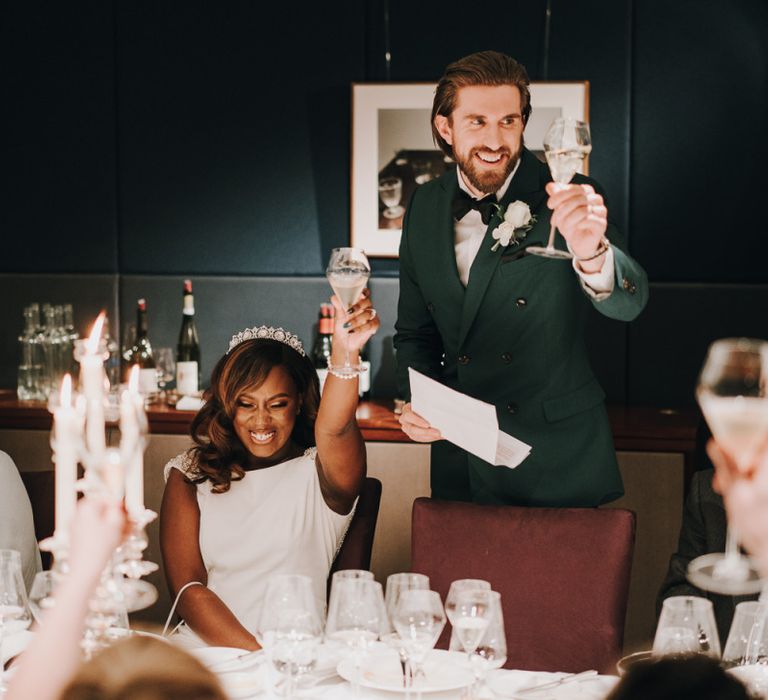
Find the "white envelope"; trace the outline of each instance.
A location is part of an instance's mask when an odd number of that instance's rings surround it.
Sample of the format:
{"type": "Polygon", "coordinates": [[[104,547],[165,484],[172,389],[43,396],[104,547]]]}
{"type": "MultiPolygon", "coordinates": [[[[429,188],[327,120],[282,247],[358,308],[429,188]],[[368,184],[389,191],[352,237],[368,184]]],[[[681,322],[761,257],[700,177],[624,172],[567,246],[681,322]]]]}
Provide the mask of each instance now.
{"type": "Polygon", "coordinates": [[[422,417],[439,430],[445,439],[491,464],[513,468],[520,464],[530,453],[531,446],[500,430],[494,406],[451,389],[409,367],[409,375],[411,391],[411,404],[413,411],[422,417]]]}

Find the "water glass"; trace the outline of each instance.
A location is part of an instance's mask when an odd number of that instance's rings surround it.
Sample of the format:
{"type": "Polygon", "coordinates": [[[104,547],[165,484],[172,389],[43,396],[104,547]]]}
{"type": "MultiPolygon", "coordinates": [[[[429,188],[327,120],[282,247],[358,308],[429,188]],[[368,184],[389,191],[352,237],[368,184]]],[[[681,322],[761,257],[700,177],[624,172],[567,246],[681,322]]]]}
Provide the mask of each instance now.
{"type": "Polygon", "coordinates": [[[306,576],[281,574],[274,576],[269,580],[256,633],[257,639],[264,648],[274,667],[283,677],[282,686],[283,696],[289,699],[293,697],[298,678],[314,668],[322,635],[322,627],[311,579],[306,576]]]}
{"type": "Polygon", "coordinates": [[[768,696],[768,607],[757,601],[740,602],[737,606],[723,654],[722,665],[746,685],[750,692],[757,697],[764,697],[768,696]]]}
{"type": "Polygon", "coordinates": [[[704,598],[692,596],[678,596],[668,598],[664,601],[653,645],[653,654],[657,656],[697,653],[709,655],[716,658],[720,658],[720,645],[714,618],[712,602],[704,598]]]}
{"type": "MultiPolygon", "coordinates": [[[[28,628],[32,619],[28,604],[26,589],[23,579],[20,553],[16,550],[0,549],[0,651],[5,637],[22,631],[28,628]]],[[[0,681],[0,689],[3,685],[0,681]]]]}
{"type": "Polygon", "coordinates": [[[386,624],[386,615],[381,585],[376,581],[364,578],[341,578],[333,582],[326,625],[326,637],[333,641],[339,642],[346,646],[351,652],[355,668],[353,691],[354,697],[360,697],[360,680],[362,660],[365,653],[371,644],[377,640],[386,624]]]}

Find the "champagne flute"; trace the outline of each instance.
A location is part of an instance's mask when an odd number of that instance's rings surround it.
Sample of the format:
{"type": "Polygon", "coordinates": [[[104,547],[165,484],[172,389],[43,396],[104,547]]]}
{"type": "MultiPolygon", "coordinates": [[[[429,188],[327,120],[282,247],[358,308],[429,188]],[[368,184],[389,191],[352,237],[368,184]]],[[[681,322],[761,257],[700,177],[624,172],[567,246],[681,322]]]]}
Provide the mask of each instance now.
{"type": "Polygon", "coordinates": [[[414,673],[414,684],[417,690],[417,699],[421,700],[423,680],[425,676],[423,666],[427,655],[434,646],[444,627],[446,618],[442,603],[437,592],[429,590],[406,590],[401,593],[393,623],[407,651],[414,673]]]}
{"type": "MultiPolygon", "coordinates": [[[[370,276],[370,264],[363,250],[359,248],[342,247],[333,249],[326,271],[327,278],[334,292],[340,301],[345,311],[354,305],[359,298],[370,276]]],[[[355,365],[351,365],[349,354],[349,339],[345,335],[345,363],[341,366],[329,366],[329,370],[338,376],[347,377],[353,377],[359,375],[363,371],[363,365],[359,362],[355,365]]]]}
{"type": "MultiPolygon", "coordinates": [[[[698,382],[697,397],[703,414],[715,438],[722,449],[731,455],[740,470],[748,472],[761,448],[768,438],[768,345],[765,341],[742,338],[716,340],[710,347],[698,382]]],[[[751,560],[740,553],[737,532],[730,525],[727,532],[725,553],[710,553],[694,559],[688,566],[688,579],[699,588],[726,595],[756,594],[763,587],[759,574],[751,560]]]]}
{"type": "MultiPolygon", "coordinates": [[[[560,117],[554,120],[545,135],[543,143],[546,157],[554,183],[568,184],[581,165],[584,158],[590,153],[592,148],[590,131],[588,123],[571,118],[560,117]]],[[[553,259],[569,259],[573,257],[569,251],[555,248],[554,239],[556,227],[552,223],[546,247],[532,246],[526,249],[528,253],[553,259]]]]}

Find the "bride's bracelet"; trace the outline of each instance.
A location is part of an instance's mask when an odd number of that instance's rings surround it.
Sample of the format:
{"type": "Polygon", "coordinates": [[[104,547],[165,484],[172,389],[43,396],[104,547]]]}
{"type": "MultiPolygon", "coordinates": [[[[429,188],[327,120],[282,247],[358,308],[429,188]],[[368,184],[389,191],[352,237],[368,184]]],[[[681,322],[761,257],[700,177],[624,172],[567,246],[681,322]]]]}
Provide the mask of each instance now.
{"type": "Polygon", "coordinates": [[[347,380],[351,379],[355,379],[359,376],[356,374],[343,373],[336,370],[331,363],[330,358],[328,361],[328,372],[334,376],[343,379],[347,380]]]}

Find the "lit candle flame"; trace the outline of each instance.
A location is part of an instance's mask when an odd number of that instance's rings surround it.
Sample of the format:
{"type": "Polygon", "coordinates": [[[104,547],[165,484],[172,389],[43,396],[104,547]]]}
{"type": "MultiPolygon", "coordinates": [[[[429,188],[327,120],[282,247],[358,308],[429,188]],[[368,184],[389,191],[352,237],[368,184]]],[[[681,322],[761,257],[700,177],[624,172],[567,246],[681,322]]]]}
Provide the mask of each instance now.
{"type": "Polygon", "coordinates": [[[86,345],[86,349],[89,354],[96,354],[98,351],[99,344],[105,319],[105,312],[101,311],[95,322],[92,330],[86,345]]]}
{"type": "Polygon", "coordinates": [[[68,373],[64,375],[61,386],[60,395],[60,405],[68,408],[71,407],[72,389],[72,380],[71,375],[68,373]]]}
{"type": "Polygon", "coordinates": [[[137,364],[132,366],[129,377],[128,386],[129,392],[132,394],[138,394],[139,386],[139,365],[137,364]]]}

